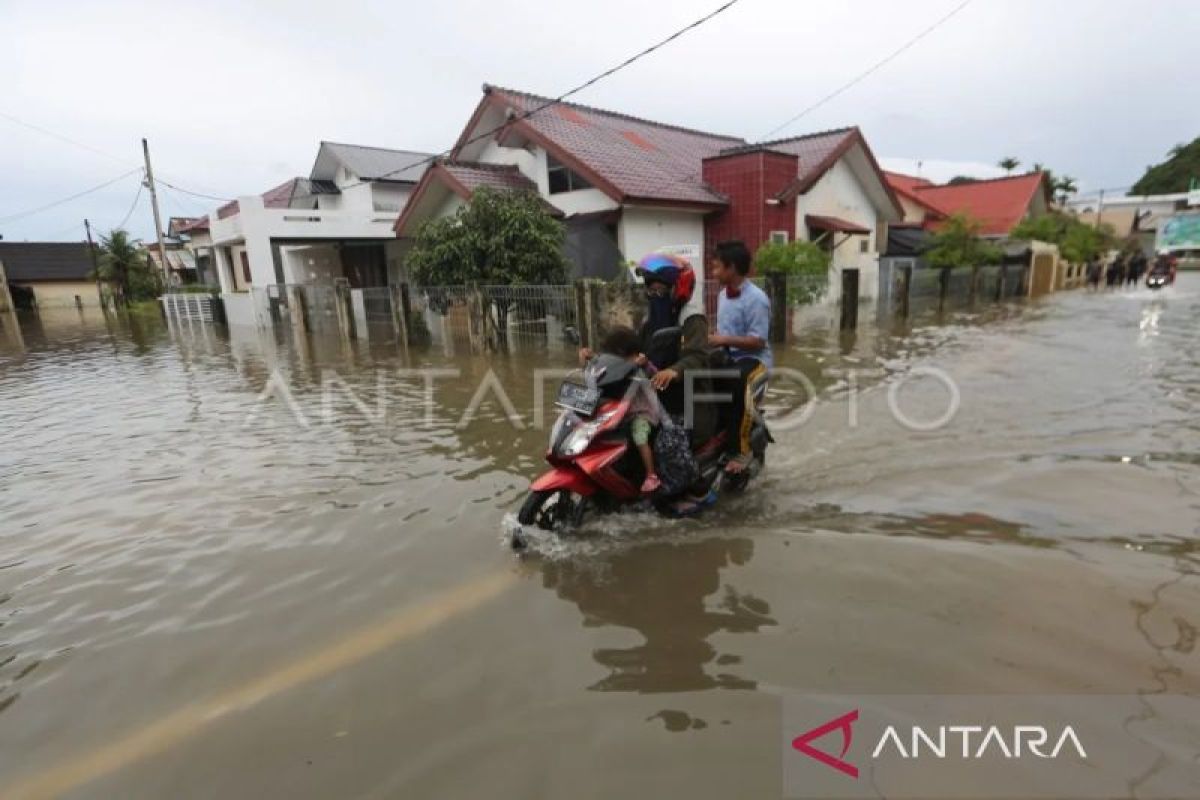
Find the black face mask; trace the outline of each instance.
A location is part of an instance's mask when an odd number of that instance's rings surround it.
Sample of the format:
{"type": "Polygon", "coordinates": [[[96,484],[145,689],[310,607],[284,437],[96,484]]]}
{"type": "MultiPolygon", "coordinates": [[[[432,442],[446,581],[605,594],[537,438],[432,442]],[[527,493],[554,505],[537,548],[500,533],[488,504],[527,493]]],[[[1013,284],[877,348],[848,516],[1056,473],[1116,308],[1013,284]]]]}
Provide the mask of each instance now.
{"type": "Polygon", "coordinates": [[[647,338],[653,336],[656,332],[665,328],[673,327],[677,324],[674,298],[669,294],[661,296],[648,296],[648,311],[645,332],[647,338]]]}

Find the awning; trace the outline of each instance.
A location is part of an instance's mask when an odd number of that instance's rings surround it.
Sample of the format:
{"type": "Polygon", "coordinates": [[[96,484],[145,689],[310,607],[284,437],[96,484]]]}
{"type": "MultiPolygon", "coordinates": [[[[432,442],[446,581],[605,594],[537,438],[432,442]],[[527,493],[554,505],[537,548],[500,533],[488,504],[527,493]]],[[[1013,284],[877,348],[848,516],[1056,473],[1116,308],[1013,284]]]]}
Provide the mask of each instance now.
{"type": "Polygon", "coordinates": [[[807,227],[816,229],[849,234],[858,234],[867,235],[871,233],[870,229],[842,219],[837,217],[814,215],[806,215],[805,219],[807,227]]]}

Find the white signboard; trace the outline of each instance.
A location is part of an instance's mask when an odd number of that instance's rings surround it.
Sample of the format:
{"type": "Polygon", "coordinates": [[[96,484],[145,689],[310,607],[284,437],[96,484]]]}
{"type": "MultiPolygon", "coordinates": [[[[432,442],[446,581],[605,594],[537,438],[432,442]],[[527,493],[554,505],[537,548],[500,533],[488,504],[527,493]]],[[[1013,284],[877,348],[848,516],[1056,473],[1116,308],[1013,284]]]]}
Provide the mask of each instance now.
{"type": "Polygon", "coordinates": [[[702,266],[701,262],[703,257],[702,246],[697,244],[685,244],[660,247],[657,252],[681,257],[687,259],[694,269],[700,269],[702,266]]]}

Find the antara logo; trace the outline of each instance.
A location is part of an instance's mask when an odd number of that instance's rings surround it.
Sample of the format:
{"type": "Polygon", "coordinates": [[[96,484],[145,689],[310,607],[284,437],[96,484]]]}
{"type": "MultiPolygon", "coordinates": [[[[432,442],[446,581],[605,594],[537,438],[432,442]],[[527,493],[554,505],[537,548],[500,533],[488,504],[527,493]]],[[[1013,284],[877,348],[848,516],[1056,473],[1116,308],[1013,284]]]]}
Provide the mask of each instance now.
{"type": "MultiPolygon", "coordinates": [[[[1043,725],[1016,725],[1010,729],[997,726],[963,725],[944,725],[928,729],[913,725],[907,736],[902,736],[895,726],[887,725],[870,755],[872,761],[891,752],[905,759],[914,759],[926,756],[941,759],[958,756],[964,759],[982,759],[991,754],[1014,760],[1029,756],[1045,759],[1057,758],[1065,750],[1072,751],[1081,759],[1087,759],[1087,753],[1074,730],[1069,724],[1055,736],[1043,725]]],[[[859,719],[859,710],[855,709],[810,730],[793,739],[791,747],[807,756],[852,778],[859,777],[859,768],[845,759],[853,741],[854,725],[859,719]],[[814,747],[812,743],[836,731],[841,732],[841,749],[837,756],[814,747]]]]}
{"type": "Polygon", "coordinates": [[[853,778],[857,778],[859,774],[858,767],[843,760],[852,743],[853,731],[852,725],[859,719],[859,711],[856,709],[811,730],[792,740],[793,748],[816,760],[853,778]],[[835,757],[815,748],[810,743],[836,730],[840,730],[842,735],[842,748],[839,756],[835,757]]]}

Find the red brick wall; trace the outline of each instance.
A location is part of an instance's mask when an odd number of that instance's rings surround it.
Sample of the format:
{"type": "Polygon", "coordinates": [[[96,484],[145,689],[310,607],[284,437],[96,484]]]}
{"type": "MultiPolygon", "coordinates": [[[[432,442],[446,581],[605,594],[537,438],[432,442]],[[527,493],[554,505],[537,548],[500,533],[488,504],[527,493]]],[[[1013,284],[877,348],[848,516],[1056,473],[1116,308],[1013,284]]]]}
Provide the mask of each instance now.
{"type": "Polygon", "coordinates": [[[732,239],[742,239],[753,252],[769,239],[770,231],[787,230],[790,241],[795,238],[795,206],[790,204],[768,205],[766,201],[781,192],[796,179],[798,172],[798,158],[792,155],[762,150],[704,160],[703,177],[708,184],[731,200],[728,208],[706,220],[706,260],[717,242],[732,239]]]}

